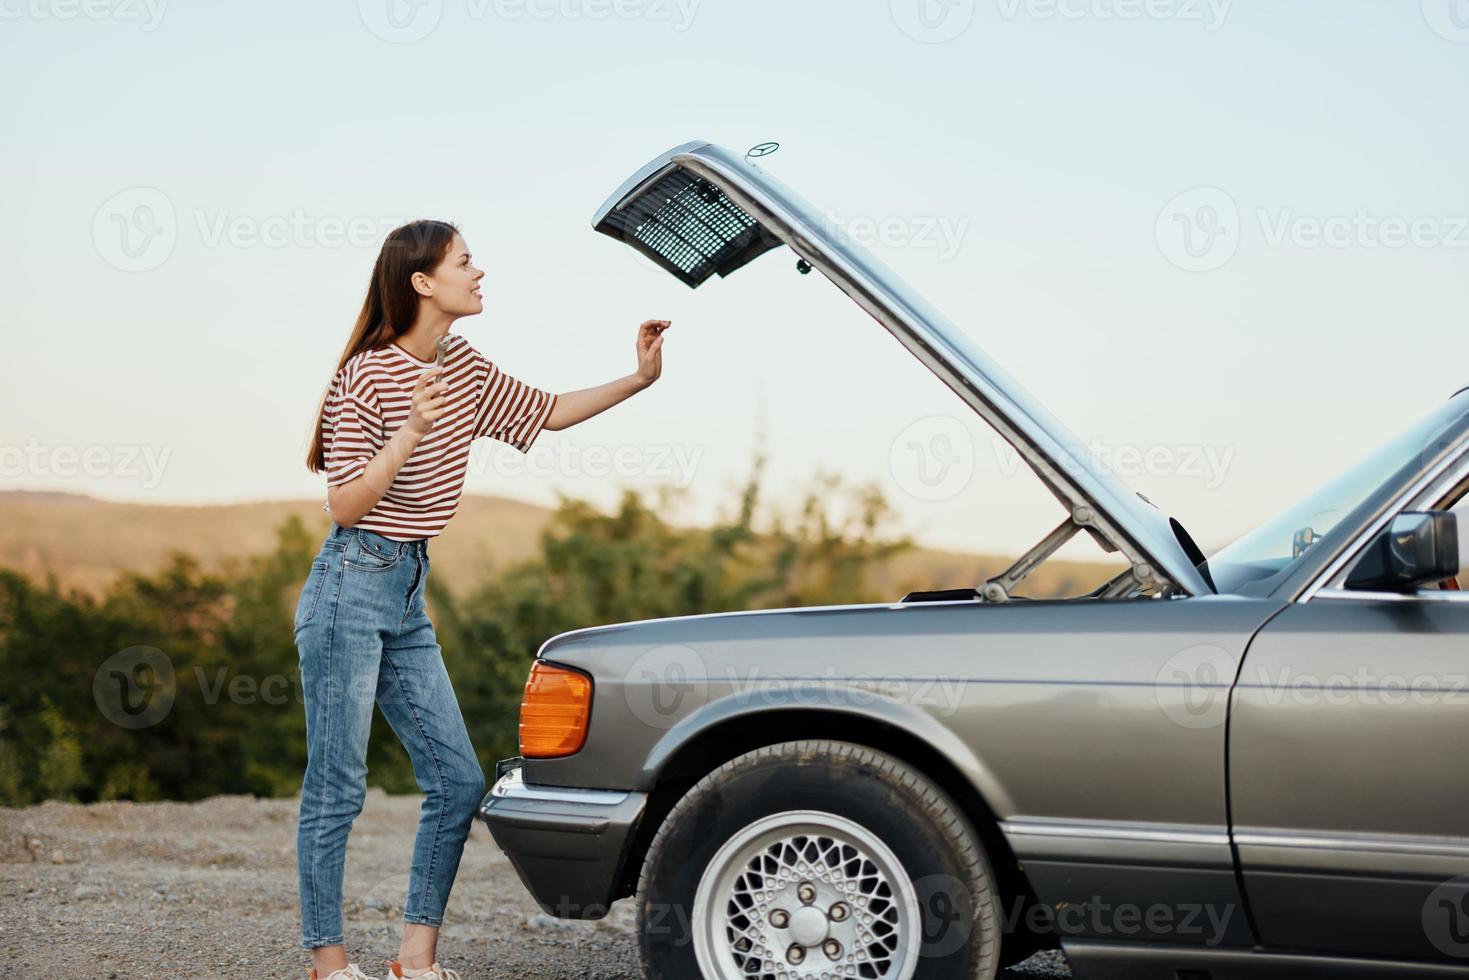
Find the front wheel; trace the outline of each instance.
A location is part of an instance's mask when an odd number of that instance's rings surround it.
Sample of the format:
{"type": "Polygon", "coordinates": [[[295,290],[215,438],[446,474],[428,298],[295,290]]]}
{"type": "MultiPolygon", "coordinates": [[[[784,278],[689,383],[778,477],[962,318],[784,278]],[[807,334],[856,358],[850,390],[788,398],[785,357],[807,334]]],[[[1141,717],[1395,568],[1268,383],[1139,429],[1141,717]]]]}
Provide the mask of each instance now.
{"type": "Polygon", "coordinates": [[[641,954],[649,980],[797,980],[852,977],[867,980],[985,980],[995,975],[1001,938],[994,875],[974,830],[949,797],[923,775],[891,756],[850,743],[801,741],[761,748],[732,760],[696,784],[668,815],[652,842],[642,870],[637,899],[641,954]]]}

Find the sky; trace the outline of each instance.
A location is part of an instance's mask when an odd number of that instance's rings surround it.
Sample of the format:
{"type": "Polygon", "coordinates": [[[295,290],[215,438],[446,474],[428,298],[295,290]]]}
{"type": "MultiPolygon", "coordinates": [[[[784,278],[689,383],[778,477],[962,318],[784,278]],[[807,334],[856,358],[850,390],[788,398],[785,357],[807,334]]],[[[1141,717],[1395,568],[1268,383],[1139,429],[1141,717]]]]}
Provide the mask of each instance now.
{"type": "Polygon", "coordinates": [[[704,138],[738,150],[778,140],[761,165],[823,209],[844,234],[869,246],[1067,423],[1100,460],[1214,548],[1269,517],[1468,384],[1469,133],[1461,123],[1469,73],[1469,3],[1464,0],[580,0],[348,0],[222,4],[191,0],[0,0],[0,140],[0,278],[7,381],[0,389],[0,489],[56,489],[147,503],[220,502],[321,496],[323,482],[301,463],[316,406],[352,325],[381,238],[401,220],[431,216],[457,221],[486,276],[486,312],[455,327],[511,375],[562,392],[633,372],[635,328],[643,318],[671,318],[660,383],[580,427],[543,435],[529,456],[482,441],[466,489],[551,504],[563,493],[610,506],[624,489],[684,488],[669,517],[696,523],[728,511],[761,446],[772,504],[789,507],[820,470],[881,487],[903,528],[926,545],[987,552],[1020,550],[1058,521],[1057,505],[953,394],[821,276],[800,277],[784,248],[693,292],[589,226],[594,209],[636,168],[676,143],[704,138]]]}

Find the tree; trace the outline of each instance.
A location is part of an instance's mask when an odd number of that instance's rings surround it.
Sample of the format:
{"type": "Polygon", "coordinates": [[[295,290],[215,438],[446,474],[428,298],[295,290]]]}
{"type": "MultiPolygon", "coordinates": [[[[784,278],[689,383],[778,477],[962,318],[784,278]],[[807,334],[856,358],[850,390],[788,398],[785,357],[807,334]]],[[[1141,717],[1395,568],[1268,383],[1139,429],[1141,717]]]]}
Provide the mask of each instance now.
{"type": "MultiPolygon", "coordinates": [[[[297,793],[306,762],[305,729],[293,625],[295,606],[316,546],[299,521],[282,524],[274,550],[211,573],[183,554],[157,573],[124,575],[99,599],[0,569],[0,804],[23,805],[43,799],[196,799],[225,792],[277,796],[297,793]]],[[[868,572],[909,543],[887,533],[891,515],[876,490],[844,487],[837,478],[819,475],[794,512],[759,516],[762,461],[758,459],[731,516],[708,528],[679,527],[664,519],[674,495],[626,493],[613,513],[603,514],[581,500],[563,500],[542,540],[539,558],[493,576],[461,599],[430,578],[430,611],[472,737],[484,765],[515,753],[518,706],[529,664],[540,644],[557,633],[588,625],[706,612],[865,600],[868,572]]],[[[370,782],[396,793],[416,788],[407,756],[379,715],[369,749],[370,782]]]]}

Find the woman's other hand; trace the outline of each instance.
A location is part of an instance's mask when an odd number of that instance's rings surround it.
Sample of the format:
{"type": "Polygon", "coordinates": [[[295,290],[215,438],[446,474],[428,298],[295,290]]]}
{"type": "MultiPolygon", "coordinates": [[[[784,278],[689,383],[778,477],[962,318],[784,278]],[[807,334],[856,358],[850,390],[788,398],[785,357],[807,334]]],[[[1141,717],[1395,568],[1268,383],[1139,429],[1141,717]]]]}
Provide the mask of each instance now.
{"type": "Polygon", "coordinates": [[[647,320],[640,325],[637,343],[638,366],[637,375],[641,382],[649,385],[658,379],[661,373],[661,351],[663,340],[663,333],[672,325],[670,320],[647,320]]]}
{"type": "Polygon", "coordinates": [[[412,394],[410,414],[406,426],[419,435],[427,434],[436,422],[447,410],[447,383],[432,380],[442,372],[442,368],[436,367],[423,372],[419,377],[412,394]]]}

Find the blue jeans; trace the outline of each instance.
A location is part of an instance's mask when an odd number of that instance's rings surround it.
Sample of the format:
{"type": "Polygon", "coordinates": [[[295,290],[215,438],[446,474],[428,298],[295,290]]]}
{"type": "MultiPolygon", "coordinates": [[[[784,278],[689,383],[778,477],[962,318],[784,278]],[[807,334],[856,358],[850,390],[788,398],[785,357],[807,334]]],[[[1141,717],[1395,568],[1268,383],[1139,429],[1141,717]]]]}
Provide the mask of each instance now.
{"type": "Polygon", "coordinates": [[[333,525],[312,566],[294,616],[306,713],[308,762],[302,790],[297,847],[304,947],[343,945],[342,909],[344,864],[348,834],[365,798],[369,732],[375,702],[409,753],[418,785],[425,794],[413,850],[404,922],[440,926],[475,810],[483,795],[484,781],[423,602],[428,567],[427,540],[401,542],[367,531],[333,525]]]}

